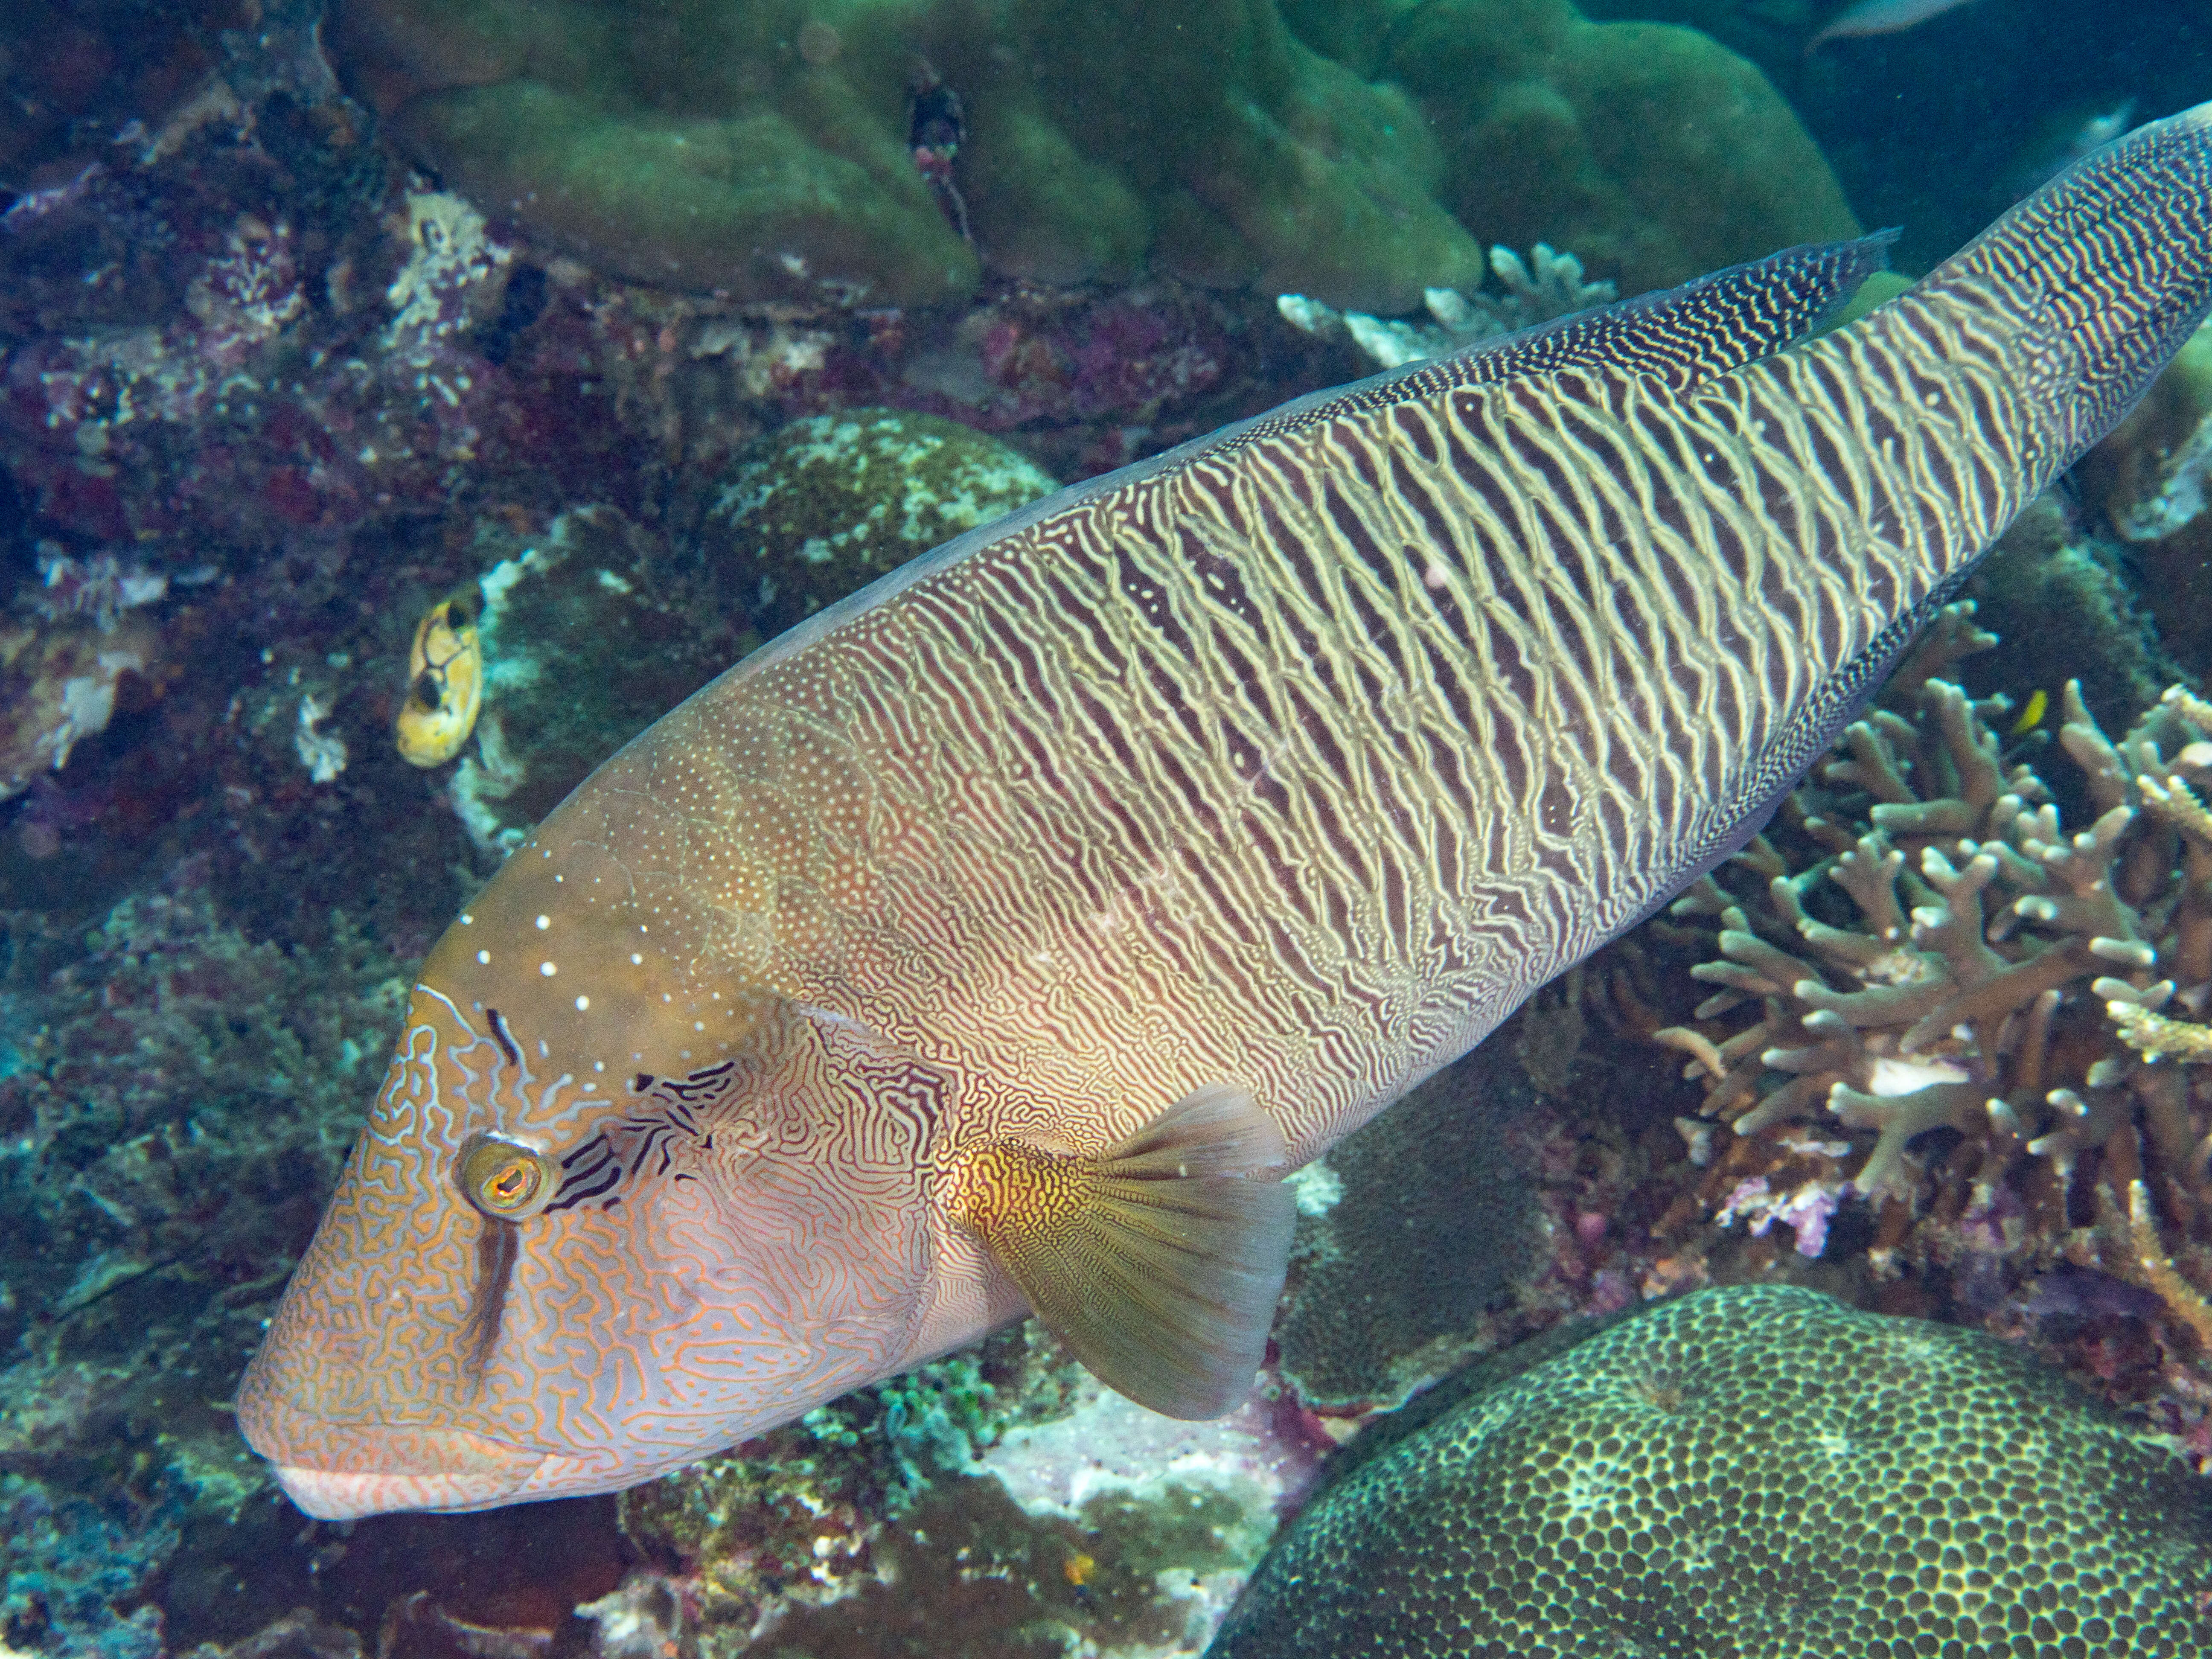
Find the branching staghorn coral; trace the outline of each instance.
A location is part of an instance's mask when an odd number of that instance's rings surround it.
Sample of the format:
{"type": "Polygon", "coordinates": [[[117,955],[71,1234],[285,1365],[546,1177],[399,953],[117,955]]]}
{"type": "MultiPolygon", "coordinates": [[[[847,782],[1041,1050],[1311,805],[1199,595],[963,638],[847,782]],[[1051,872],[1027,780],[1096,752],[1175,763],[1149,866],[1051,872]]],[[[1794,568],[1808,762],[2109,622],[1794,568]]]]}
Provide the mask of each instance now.
{"type": "Polygon", "coordinates": [[[1656,1034],[1688,1054],[1708,1090],[1703,1109],[1747,1138],[1805,1123],[1846,1132],[1856,1162],[1847,1187],[1877,1206],[1877,1247],[1897,1250],[1928,1219],[1952,1231],[1948,1245],[1922,1232],[1914,1247],[2076,1261],[2149,1287],[2212,1349],[2212,1250],[2207,1249],[2212,1083],[2193,1087],[2187,1061],[2212,1058],[2212,1026],[2196,1023],[2212,995],[2212,811],[2200,791],[2212,778],[2212,706],[2177,686],[2114,744],[2069,684],[2057,740],[2094,816],[2086,830],[2066,834],[2051,786],[2035,765],[2004,753],[2002,698],[1977,704],[1943,672],[1992,639],[1956,605],[1946,611],[1868,714],[1783,809],[1781,826],[1676,902],[1676,916],[1717,918],[1718,957],[1690,970],[1715,988],[1689,1024],[1656,1034]]]}

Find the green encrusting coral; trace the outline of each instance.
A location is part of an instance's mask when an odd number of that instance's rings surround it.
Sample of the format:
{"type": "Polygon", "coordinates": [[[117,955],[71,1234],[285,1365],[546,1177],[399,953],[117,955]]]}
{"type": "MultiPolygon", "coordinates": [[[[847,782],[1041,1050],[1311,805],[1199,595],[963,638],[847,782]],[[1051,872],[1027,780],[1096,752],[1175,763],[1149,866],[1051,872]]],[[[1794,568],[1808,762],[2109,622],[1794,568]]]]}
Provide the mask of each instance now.
{"type": "Polygon", "coordinates": [[[1532,1365],[1510,1353],[1442,1414],[1364,1456],[1312,1503],[1262,1563],[1209,1653],[1212,1659],[1377,1654],[1437,1656],[1662,1653],[1711,1659],[1887,1659],[1903,1653],[2131,1659],[2203,1653],[2212,1635],[2200,1588],[2212,1573],[2212,1500],[2183,1460],[2019,1349],[1978,1332],[1860,1312],[1808,1290],[1740,1285],[1698,1292],[1606,1326],[1532,1365]]]}
{"type": "Polygon", "coordinates": [[[1854,234],[1839,188],[1809,139],[1757,70],[1693,30],[1588,21],[1565,0],[1391,0],[1367,6],[1212,0],[1172,7],[1068,7],[1049,0],[343,0],[334,36],[352,81],[417,155],[485,207],[624,277],[753,299],[834,292],[910,305],[963,300],[984,271],[1053,283],[1126,279],[1146,270],[1385,313],[1413,310],[1425,287],[1479,284],[1490,243],[1571,247],[1627,291],[1662,285],[1788,244],[1854,234]],[[945,94],[956,94],[964,132],[952,145],[945,94]],[[916,97],[945,118],[917,132],[916,97]]]}

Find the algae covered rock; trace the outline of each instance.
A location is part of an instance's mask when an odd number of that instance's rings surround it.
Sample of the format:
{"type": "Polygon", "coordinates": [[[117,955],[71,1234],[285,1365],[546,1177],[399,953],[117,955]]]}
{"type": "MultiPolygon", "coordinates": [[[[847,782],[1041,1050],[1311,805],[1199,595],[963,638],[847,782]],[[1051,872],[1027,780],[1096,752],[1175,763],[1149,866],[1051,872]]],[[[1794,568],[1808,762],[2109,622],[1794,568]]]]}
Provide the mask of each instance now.
{"type": "Polygon", "coordinates": [[[616,749],[729,665],[738,654],[739,633],[731,617],[675,575],[658,539],[611,507],[587,506],[564,512],[538,535],[520,535],[495,519],[479,526],[479,554],[495,562],[459,595],[473,617],[482,654],[481,708],[449,786],[450,799],[478,848],[504,856],[537,822],[616,749]]]}
{"type": "Polygon", "coordinates": [[[1587,21],[1565,0],[1278,7],[1275,0],[1206,0],[1179,7],[1068,7],[1050,0],[678,0],[647,8],[630,0],[341,0],[333,37],[349,77],[416,155],[481,204],[618,276],[751,300],[830,293],[905,305],[959,301],[984,271],[1049,283],[1126,279],[1146,270],[1385,313],[1413,310],[1425,288],[1477,283],[1490,242],[1572,247],[1633,290],[1854,228],[1834,180],[1794,118],[1755,69],[1693,30],[1587,21]]]}
{"type": "Polygon", "coordinates": [[[1862,1659],[1913,1653],[2119,1659],[2206,1652],[2212,1625],[2198,1591],[2212,1572],[2212,1496],[2179,1458],[2018,1349],[1977,1332],[1858,1312],[1815,1292],[1773,1285],[1703,1291],[1609,1325],[1531,1366],[1483,1379],[1441,1416],[1363,1457],[1311,1504],[1262,1563],[1209,1652],[1212,1658],[1662,1653],[1683,1659],[1862,1659]]]}
{"type": "Polygon", "coordinates": [[[741,456],[707,501],[698,540],[710,568],[735,592],[763,635],[776,632],[914,557],[1052,491],[1055,482],[1012,447],[946,418],[884,409],[865,409],[794,421],[741,456]]]}
{"type": "Polygon", "coordinates": [[[1300,1173],[1300,1211],[1291,1290],[1273,1329],[1283,1376],[1310,1404],[1401,1399],[1462,1356],[1457,1340],[1477,1328],[1482,1314],[1547,1261],[1534,1134],[1516,1133],[1536,1107],[1536,1091],[1505,1042],[1486,1043],[1421,1085],[1300,1173]]]}

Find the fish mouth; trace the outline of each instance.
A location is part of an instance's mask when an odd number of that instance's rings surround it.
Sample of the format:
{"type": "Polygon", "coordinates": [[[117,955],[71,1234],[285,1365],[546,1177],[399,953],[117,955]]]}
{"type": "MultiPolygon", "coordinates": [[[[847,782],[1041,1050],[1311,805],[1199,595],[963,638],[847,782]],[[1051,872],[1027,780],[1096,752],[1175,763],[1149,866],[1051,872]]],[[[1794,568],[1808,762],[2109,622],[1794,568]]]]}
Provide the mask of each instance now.
{"type": "Polygon", "coordinates": [[[239,1424],[250,1446],[269,1462],[282,1487],[301,1510],[316,1519],[337,1520],[400,1510],[456,1511],[494,1507],[541,1493],[551,1466],[573,1466],[577,1460],[462,1428],[337,1420],[300,1407],[251,1370],[240,1392],[239,1424]]]}
{"type": "Polygon", "coordinates": [[[337,1521],[402,1510],[462,1511],[495,1507],[514,1500],[543,1459],[532,1458],[521,1467],[509,1470],[464,1470],[439,1474],[381,1474],[274,1466],[275,1477],[291,1501],[305,1514],[318,1520],[337,1521]]]}

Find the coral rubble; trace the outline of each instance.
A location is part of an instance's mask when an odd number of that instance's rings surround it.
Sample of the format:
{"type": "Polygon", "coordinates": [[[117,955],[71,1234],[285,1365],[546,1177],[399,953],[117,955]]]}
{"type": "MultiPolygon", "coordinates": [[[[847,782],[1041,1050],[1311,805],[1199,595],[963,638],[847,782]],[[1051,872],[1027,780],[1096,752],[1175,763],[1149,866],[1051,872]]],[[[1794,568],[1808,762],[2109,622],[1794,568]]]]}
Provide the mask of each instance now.
{"type": "Polygon", "coordinates": [[[1271,1550],[1208,1652],[1213,1658],[1663,1650],[1772,1659],[1857,1659],[1905,1652],[2072,1652],[2118,1659],[2200,1651],[2212,1636],[2201,1586],[2212,1565],[2212,1508],[2186,1464],[2019,1349],[1977,1332],[1865,1313],[1795,1287],[1743,1286],[1701,1291],[1601,1328],[1532,1365],[1519,1353],[1467,1379],[1456,1401],[1415,1431],[1385,1431],[1376,1449],[1349,1448],[1349,1463],[1271,1550]]]}

